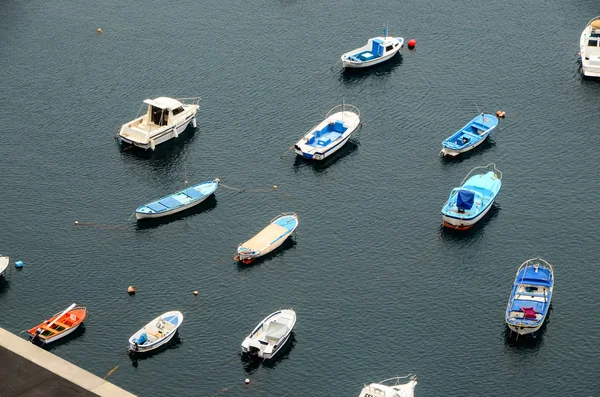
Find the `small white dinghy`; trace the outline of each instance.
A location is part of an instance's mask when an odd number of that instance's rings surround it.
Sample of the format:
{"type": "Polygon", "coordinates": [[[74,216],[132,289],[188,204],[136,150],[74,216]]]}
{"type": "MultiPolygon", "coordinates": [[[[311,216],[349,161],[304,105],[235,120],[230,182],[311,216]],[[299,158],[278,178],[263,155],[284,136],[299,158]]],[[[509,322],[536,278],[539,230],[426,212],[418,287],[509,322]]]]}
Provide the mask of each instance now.
{"type": "Polygon", "coordinates": [[[242,344],[242,352],[251,356],[255,356],[266,360],[274,357],[287,341],[296,323],[296,314],[294,310],[290,309],[282,309],[271,314],[261,321],[248,337],[246,337],[242,344]]]}
{"type": "Polygon", "coordinates": [[[169,140],[178,137],[186,128],[191,121],[195,129],[196,121],[195,116],[199,108],[200,97],[175,99],[166,97],[161,97],[153,99],[147,99],[143,101],[148,107],[146,114],[127,123],[122,126],[118,135],[119,142],[129,144],[144,149],[150,149],[155,150],[156,146],[169,140]]]}
{"type": "Polygon", "coordinates": [[[176,333],[183,320],[183,314],[178,311],[169,311],[159,316],[151,321],[129,338],[129,351],[135,353],[147,352],[156,349],[170,341],[176,333]]]}
{"type": "Polygon", "coordinates": [[[373,383],[369,385],[365,385],[360,394],[359,397],[414,397],[414,390],[417,384],[417,376],[410,374],[404,377],[396,377],[384,380],[377,383],[373,383]],[[406,380],[407,378],[411,378],[408,383],[399,383],[406,380]]]}
{"type": "Polygon", "coordinates": [[[294,147],[296,154],[306,159],[319,160],[323,160],[342,148],[356,130],[360,124],[360,112],[358,108],[352,105],[342,103],[332,108],[327,114],[325,120],[314,127],[297,142],[294,147]]]}
{"type": "Polygon", "coordinates": [[[0,277],[4,275],[5,271],[7,268],[9,264],[9,257],[5,257],[1,255],[0,256],[0,277]]]}

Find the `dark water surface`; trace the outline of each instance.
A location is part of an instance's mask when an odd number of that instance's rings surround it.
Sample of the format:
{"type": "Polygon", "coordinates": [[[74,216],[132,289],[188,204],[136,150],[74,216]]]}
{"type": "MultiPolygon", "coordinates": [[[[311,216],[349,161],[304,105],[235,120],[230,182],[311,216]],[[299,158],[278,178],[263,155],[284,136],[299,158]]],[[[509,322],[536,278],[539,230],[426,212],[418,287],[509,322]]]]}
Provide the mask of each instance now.
{"type": "Polygon", "coordinates": [[[581,79],[577,62],[579,36],[587,21],[600,12],[598,1],[408,2],[342,0],[331,2],[284,1],[162,2],[5,1],[0,12],[0,100],[3,108],[0,135],[2,217],[0,252],[26,264],[22,272],[10,267],[5,281],[0,279],[0,326],[18,333],[74,302],[88,306],[89,318],[77,336],[49,348],[56,354],[102,377],[118,365],[109,380],[139,395],[357,396],[364,383],[414,371],[419,375],[418,396],[500,396],[539,389],[542,396],[600,396],[600,311],[597,301],[599,226],[597,221],[600,82],[581,79]],[[551,317],[543,334],[534,343],[514,343],[505,338],[504,311],[517,266],[532,256],[542,256],[556,266],[556,284],[551,317]],[[135,116],[143,98],[202,96],[197,129],[154,153],[122,152],[113,138],[121,125],[135,116]],[[450,191],[475,166],[495,162],[505,177],[493,212],[473,230],[462,234],[442,230],[440,209],[450,191]],[[343,98],[360,108],[364,124],[357,139],[325,164],[312,164],[281,154],[343,98]],[[219,177],[226,186],[267,191],[218,190],[215,199],[182,217],[142,226],[128,219],[138,205],[182,187],[185,173],[191,183],[219,177]],[[241,341],[266,314],[287,306],[297,310],[298,320],[291,345],[273,364],[253,365],[239,357],[241,341]],[[404,50],[393,62],[366,73],[341,74],[338,56],[378,34],[386,21],[391,33],[417,39],[416,51],[404,50]],[[299,213],[298,233],[279,253],[247,268],[231,261],[236,247],[285,210],[299,213]],[[176,308],[186,316],[177,341],[165,351],[134,363],[126,354],[127,338],[154,316],[176,308]],[[438,158],[442,140],[477,114],[475,104],[487,112],[507,111],[507,117],[483,148],[453,162],[438,158]],[[130,283],[139,289],[134,297],[125,294],[130,283]]]}

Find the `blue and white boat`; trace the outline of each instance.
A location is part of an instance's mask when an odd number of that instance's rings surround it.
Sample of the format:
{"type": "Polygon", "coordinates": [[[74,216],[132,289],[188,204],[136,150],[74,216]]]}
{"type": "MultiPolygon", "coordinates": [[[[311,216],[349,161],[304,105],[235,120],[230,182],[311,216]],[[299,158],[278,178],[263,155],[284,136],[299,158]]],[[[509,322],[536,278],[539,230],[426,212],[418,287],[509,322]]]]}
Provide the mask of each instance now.
{"type": "Polygon", "coordinates": [[[129,351],[135,353],[142,353],[154,350],[170,341],[176,333],[183,321],[183,314],[179,311],[169,311],[159,316],[151,321],[129,338],[129,351]]]}
{"type": "Polygon", "coordinates": [[[249,264],[256,259],[271,252],[283,244],[284,241],[294,232],[298,225],[298,216],[294,213],[284,213],[271,220],[269,225],[251,239],[239,245],[237,249],[237,253],[234,257],[234,260],[240,261],[245,264],[249,264]]]}
{"type": "Polygon", "coordinates": [[[218,178],[213,180],[200,183],[186,188],[180,191],[168,195],[137,208],[135,213],[138,220],[144,219],[155,218],[171,215],[190,208],[201,203],[213,194],[218,188],[220,180],[218,178]]]}
{"type": "Polygon", "coordinates": [[[476,147],[482,143],[497,126],[499,122],[498,118],[494,115],[481,113],[483,114],[477,116],[457,132],[445,140],[442,144],[443,148],[440,153],[441,156],[457,156],[458,154],[466,152],[476,147]]]}
{"type": "Polygon", "coordinates": [[[384,36],[368,39],[367,45],[345,53],[340,57],[344,68],[363,68],[373,66],[388,60],[398,53],[398,52],[404,43],[404,38],[387,36],[387,28],[384,28],[384,36]]]}
{"type": "Polygon", "coordinates": [[[451,192],[449,197],[442,209],[443,221],[443,226],[458,230],[465,230],[470,228],[486,214],[490,209],[501,187],[502,173],[497,169],[495,164],[491,163],[486,166],[475,167],[463,180],[459,187],[454,188],[451,192]]]}
{"type": "Polygon", "coordinates": [[[330,156],[341,148],[358,128],[360,124],[360,112],[357,107],[347,104],[342,104],[334,107],[327,113],[325,120],[314,127],[297,142],[294,147],[296,154],[307,159],[318,160],[322,160],[330,156]]]}
{"type": "Polygon", "coordinates": [[[534,335],[542,326],[547,316],[550,306],[553,292],[554,280],[554,270],[552,265],[546,261],[540,258],[534,258],[524,262],[518,269],[508,303],[505,316],[505,320],[510,330],[515,332],[519,335],[534,335]]]}

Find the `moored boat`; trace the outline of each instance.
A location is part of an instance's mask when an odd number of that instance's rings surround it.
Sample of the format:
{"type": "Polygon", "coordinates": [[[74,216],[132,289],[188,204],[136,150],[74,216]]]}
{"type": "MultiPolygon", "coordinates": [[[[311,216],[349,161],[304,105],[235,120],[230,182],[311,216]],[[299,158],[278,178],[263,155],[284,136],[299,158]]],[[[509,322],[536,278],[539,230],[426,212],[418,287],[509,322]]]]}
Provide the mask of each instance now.
{"type": "Polygon", "coordinates": [[[391,59],[395,55],[396,55],[404,43],[404,38],[387,36],[387,28],[385,28],[383,37],[377,37],[368,39],[367,44],[359,48],[350,51],[343,54],[341,57],[342,64],[344,68],[363,68],[373,66],[391,59]]]}
{"type": "Polygon", "coordinates": [[[49,319],[32,328],[27,331],[31,338],[31,342],[39,342],[47,344],[53,342],[70,334],[76,330],[86,318],[87,312],[87,308],[80,306],[78,306],[74,303],[66,309],[64,311],[54,315],[49,319]]]}
{"type": "Polygon", "coordinates": [[[133,353],[140,353],[152,351],[169,342],[174,336],[181,325],[183,320],[183,314],[179,311],[169,311],[159,316],[152,320],[129,338],[129,345],[128,350],[133,353]]]}
{"type": "Polygon", "coordinates": [[[497,169],[495,164],[491,163],[486,166],[475,167],[463,180],[460,185],[452,190],[448,199],[442,209],[442,222],[443,226],[457,230],[465,230],[470,228],[487,214],[491,207],[501,187],[502,173],[497,169]]]}
{"type": "Polygon", "coordinates": [[[0,277],[3,276],[9,264],[9,257],[7,257],[0,255],[0,277]]]}
{"type": "Polygon", "coordinates": [[[294,310],[290,309],[282,309],[271,314],[261,321],[249,335],[245,339],[242,344],[242,353],[264,359],[272,359],[281,349],[288,340],[296,322],[296,314],[294,310]]]}
{"type": "Polygon", "coordinates": [[[600,77],[600,15],[590,20],[583,31],[580,37],[580,48],[581,66],[583,75],[589,77],[600,77]]]}
{"type": "Polygon", "coordinates": [[[457,156],[458,154],[466,152],[480,145],[498,125],[499,119],[493,115],[482,113],[473,119],[458,131],[442,142],[443,147],[440,153],[443,156],[447,155],[452,156],[457,156]]]}
{"type": "Polygon", "coordinates": [[[251,239],[239,245],[237,249],[237,253],[234,257],[234,260],[240,261],[245,264],[249,264],[257,258],[265,255],[271,252],[280,246],[294,231],[298,225],[298,216],[294,213],[284,213],[271,220],[269,225],[251,239]]]}
{"type": "Polygon", "coordinates": [[[402,377],[396,377],[384,380],[377,383],[373,383],[368,385],[365,385],[360,394],[359,397],[414,397],[414,390],[417,384],[417,379],[416,375],[409,374],[409,375],[402,377]],[[410,379],[408,383],[400,383],[406,381],[406,379],[410,379]]]}
{"type": "Polygon", "coordinates": [[[349,139],[356,130],[360,124],[360,112],[357,107],[347,104],[342,104],[334,107],[328,112],[324,120],[310,130],[295,144],[294,148],[297,155],[307,159],[318,160],[322,160],[330,156],[341,148],[349,139]]]}
{"type": "Polygon", "coordinates": [[[554,270],[552,265],[546,261],[540,258],[534,258],[524,262],[518,269],[508,302],[506,310],[505,319],[507,325],[511,331],[515,332],[519,335],[534,335],[542,326],[549,312],[553,292],[554,280],[554,270]]]}
{"type": "Polygon", "coordinates": [[[191,122],[194,128],[196,127],[196,121],[195,116],[199,108],[200,97],[176,99],[165,97],[161,97],[153,99],[147,99],[143,102],[149,106],[145,114],[123,125],[120,130],[117,136],[120,142],[128,144],[144,149],[150,149],[155,150],[156,146],[171,139],[179,137],[191,122]]]}
{"type": "Polygon", "coordinates": [[[217,178],[211,181],[207,181],[188,187],[184,189],[160,198],[137,208],[135,213],[138,220],[168,216],[185,210],[200,204],[216,191],[219,185],[220,180],[217,178]]]}

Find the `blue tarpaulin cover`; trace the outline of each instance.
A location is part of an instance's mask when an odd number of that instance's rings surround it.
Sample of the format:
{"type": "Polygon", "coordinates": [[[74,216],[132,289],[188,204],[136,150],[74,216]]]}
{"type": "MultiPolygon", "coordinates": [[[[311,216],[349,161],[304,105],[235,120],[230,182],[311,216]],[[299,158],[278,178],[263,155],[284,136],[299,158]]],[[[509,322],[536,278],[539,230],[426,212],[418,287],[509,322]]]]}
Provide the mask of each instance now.
{"type": "Polygon", "coordinates": [[[458,191],[457,200],[457,206],[459,209],[463,209],[467,210],[471,209],[474,201],[474,192],[466,190],[460,190],[458,191]]]}

